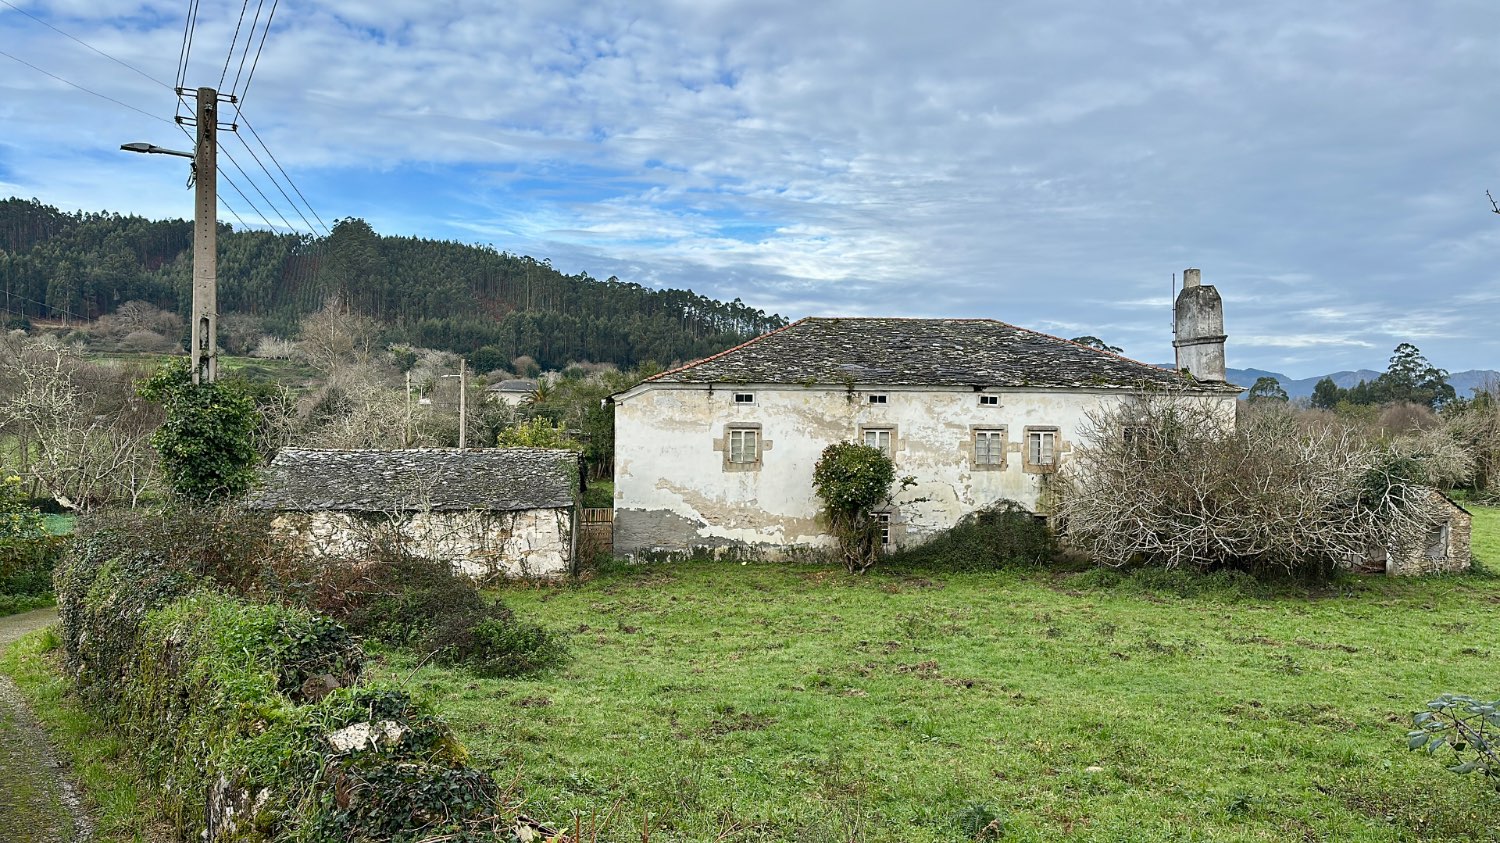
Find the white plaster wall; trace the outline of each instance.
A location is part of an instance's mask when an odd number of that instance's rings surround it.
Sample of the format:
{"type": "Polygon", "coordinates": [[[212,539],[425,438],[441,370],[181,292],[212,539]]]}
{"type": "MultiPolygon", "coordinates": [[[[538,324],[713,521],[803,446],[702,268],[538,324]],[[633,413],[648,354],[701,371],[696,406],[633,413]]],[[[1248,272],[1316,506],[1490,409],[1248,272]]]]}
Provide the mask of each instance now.
{"type": "MultiPolygon", "coordinates": [[[[861,426],[894,427],[896,432],[894,459],[898,476],[914,476],[918,484],[897,496],[893,540],[898,544],[918,541],[953,525],[962,515],[1006,497],[1036,510],[1042,502],[1046,474],[1028,473],[1023,466],[1025,429],[1029,426],[1058,428],[1058,465],[1064,464],[1089,411],[1127,398],[1118,392],[1077,390],[987,391],[1000,397],[1000,406],[983,406],[972,389],[896,388],[854,390],[820,387],[647,385],[616,399],[615,539],[617,552],[678,551],[697,547],[826,545],[831,542],[817,516],[820,503],[812,488],[812,470],[824,447],[839,440],[861,441],[861,426]],[[722,450],[726,427],[736,422],[759,423],[764,448],[759,470],[726,470],[722,450]],[[1008,450],[1004,470],[976,470],[972,462],[972,427],[1005,426],[1008,450]],[[735,392],[754,393],[754,404],[734,403],[735,392]],[[886,404],[870,404],[871,392],[887,395],[886,404]]],[[[1221,402],[1229,419],[1233,418],[1234,396],[1204,400],[1221,402]]]]}
{"type": "Polygon", "coordinates": [[[572,555],[572,523],[569,509],[537,509],[511,512],[421,512],[388,516],[338,512],[282,513],[273,520],[273,529],[304,549],[321,555],[355,557],[366,554],[372,542],[397,540],[411,555],[451,561],[461,572],[480,580],[502,576],[508,578],[553,578],[568,574],[572,555]]]}

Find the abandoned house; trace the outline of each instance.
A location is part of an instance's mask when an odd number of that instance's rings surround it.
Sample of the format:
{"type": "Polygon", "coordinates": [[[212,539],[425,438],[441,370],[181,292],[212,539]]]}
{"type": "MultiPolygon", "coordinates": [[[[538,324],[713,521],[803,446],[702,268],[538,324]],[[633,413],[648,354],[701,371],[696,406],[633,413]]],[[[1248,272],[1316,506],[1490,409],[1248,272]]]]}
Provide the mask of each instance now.
{"type": "Polygon", "coordinates": [[[358,558],[379,543],[396,543],[412,555],[447,560],[475,579],[563,576],[572,570],[576,544],[576,506],[579,474],[577,454],[571,451],[529,448],[473,450],[435,449],[389,450],[338,450],[282,449],[248,500],[249,508],[274,513],[273,529],[303,550],[322,555],[358,558]]]}
{"type": "Polygon", "coordinates": [[[1421,490],[1428,528],[1426,538],[1417,545],[1380,548],[1351,560],[1348,567],[1360,573],[1383,573],[1396,576],[1412,576],[1469,570],[1472,563],[1471,538],[1472,516],[1469,512],[1438,489],[1429,487],[1421,490]]]}
{"type": "Polygon", "coordinates": [[[881,448],[893,458],[897,475],[916,479],[881,516],[883,542],[897,546],[930,537],[975,510],[1006,498],[1045,515],[1050,478],[1066,461],[1089,412],[1150,389],[1168,389],[1218,406],[1232,420],[1239,387],[1225,383],[1223,314],[1219,294],[1188,269],[1175,309],[1178,371],[1170,371],[1001,322],[983,319],[808,318],[708,358],[665,372],[613,396],[616,431],[614,541],[617,554],[680,553],[700,549],[746,548],[774,554],[787,548],[830,544],[812,482],[813,467],[826,445],[851,439],[881,448]]]}

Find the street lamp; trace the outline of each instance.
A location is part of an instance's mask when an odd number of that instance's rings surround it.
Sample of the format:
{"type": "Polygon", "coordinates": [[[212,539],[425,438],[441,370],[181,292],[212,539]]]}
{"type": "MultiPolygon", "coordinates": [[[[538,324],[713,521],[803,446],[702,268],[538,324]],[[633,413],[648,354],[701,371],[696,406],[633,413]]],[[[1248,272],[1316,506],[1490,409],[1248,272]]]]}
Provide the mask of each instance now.
{"type": "Polygon", "coordinates": [[[194,153],[183,151],[168,149],[144,142],[121,144],[120,150],[148,154],[162,154],[173,155],[192,159],[196,157],[194,153]]]}

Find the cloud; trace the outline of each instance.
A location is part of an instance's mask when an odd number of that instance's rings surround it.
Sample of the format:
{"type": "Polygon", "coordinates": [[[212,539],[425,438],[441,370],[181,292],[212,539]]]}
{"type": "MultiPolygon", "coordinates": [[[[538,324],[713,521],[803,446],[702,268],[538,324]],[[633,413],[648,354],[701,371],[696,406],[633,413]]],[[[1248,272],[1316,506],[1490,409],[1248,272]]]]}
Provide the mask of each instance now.
{"type": "MultiPolygon", "coordinates": [[[[1172,272],[1198,265],[1226,298],[1231,365],[1354,368],[1381,364],[1369,352],[1410,338],[1448,369],[1494,365],[1497,347],[1478,302],[1500,282],[1493,267],[1500,230],[1482,195],[1500,166],[1495,137],[1499,21],[1482,3],[1370,4],[1358,15],[1289,2],[1076,7],[1043,2],[739,2],[518,2],[510,4],[329,0],[281,6],[244,104],[246,114],[325,219],[357,214],[390,233],[467,239],[550,258],[562,269],[696,290],[796,316],[812,313],[978,316],[1101,336],[1143,359],[1171,357],[1166,300],[1172,272]]],[[[69,207],[181,216],[189,209],[175,168],[112,152],[121,140],[171,141],[174,128],[72,89],[0,56],[0,177],[11,191],[69,207]]],[[[26,10],[170,82],[181,41],[181,9],[149,1],[111,9],[75,0],[27,4],[26,10]]],[[[9,10],[0,9],[0,40],[7,51],[151,114],[172,115],[170,93],[9,10]]],[[[202,8],[188,84],[219,80],[238,9],[202,8]]],[[[225,200],[249,220],[254,213],[230,192],[225,200]]]]}

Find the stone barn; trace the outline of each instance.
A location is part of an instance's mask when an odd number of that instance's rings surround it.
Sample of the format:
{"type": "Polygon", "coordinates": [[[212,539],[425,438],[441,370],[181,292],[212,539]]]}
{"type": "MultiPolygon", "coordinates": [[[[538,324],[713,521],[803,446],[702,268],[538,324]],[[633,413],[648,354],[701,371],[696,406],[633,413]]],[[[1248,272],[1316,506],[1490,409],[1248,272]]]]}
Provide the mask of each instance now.
{"type": "Polygon", "coordinates": [[[1430,520],[1428,534],[1422,546],[1386,553],[1385,572],[1391,575],[1415,575],[1461,571],[1469,569],[1472,563],[1471,538],[1472,516],[1467,510],[1435,488],[1424,490],[1430,520]]]}
{"type": "Polygon", "coordinates": [[[517,448],[474,450],[438,449],[382,450],[284,449],[278,454],[247,502],[251,509],[273,513],[273,529],[302,549],[325,556],[357,557],[367,554],[373,545],[394,542],[413,555],[451,561],[461,571],[477,579],[562,577],[572,571],[576,548],[578,480],[578,454],[565,450],[517,448]]]}

